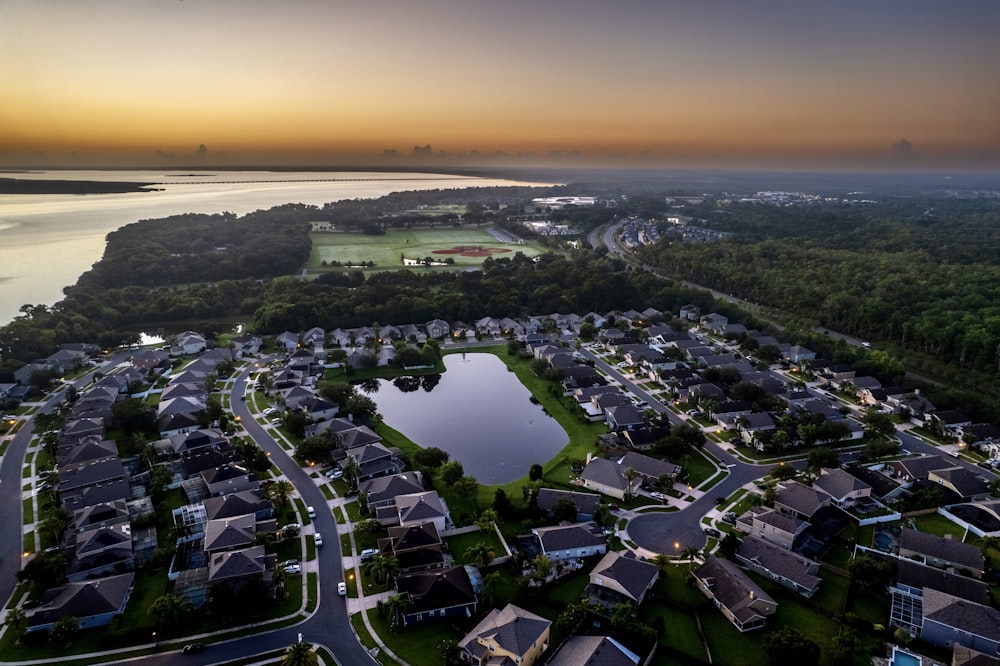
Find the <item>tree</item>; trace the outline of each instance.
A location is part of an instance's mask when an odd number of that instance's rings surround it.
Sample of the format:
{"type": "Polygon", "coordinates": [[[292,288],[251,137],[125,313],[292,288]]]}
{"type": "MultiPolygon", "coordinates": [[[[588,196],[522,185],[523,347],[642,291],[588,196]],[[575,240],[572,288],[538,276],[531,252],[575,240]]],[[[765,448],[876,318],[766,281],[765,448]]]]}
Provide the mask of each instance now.
{"type": "Polygon", "coordinates": [[[688,560],[688,565],[687,569],[689,574],[692,571],[693,567],[696,562],[696,558],[700,555],[700,550],[692,546],[687,546],[680,552],[680,558],[688,560]]]}
{"type": "Polygon", "coordinates": [[[626,482],[626,497],[630,497],[632,494],[633,482],[638,478],[639,474],[636,470],[630,467],[626,467],[622,472],[622,476],[626,482]]]}
{"type": "Polygon", "coordinates": [[[787,465],[782,463],[773,467],[772,467],[769,473],[774,478],[779,481],[785,481],[794,478],[798,472],[792,465],[787,465]]]}
{"type": "Polygon", "coordinates": [[[448,486],[453,486],[457,481],[463,477],[464,473],[464,469],[460,461],[451,461],[441,465],[440,472],[442,481],[448,486]]]}
{"type": "Polygon", "coordinates": [[[267,486],[266,494],[268,498],[274,505],[278,509],[282,508],[288,504],[291,495],[294,491],[294,485],[289,481],[284,479],[280,479],[267,486]]]}
{"type": "Polygon", "coordinates": [[[789,627],[785,627],[768,633],[763,638],[764,652],[768,663],[777,666],[785,666],[789,664],[813,664],[818,663],[820,652],[820,646],[804,636],[796,630],[789,627]]]}
{"type": "Polygon", "coordinates": [[[618,603],[612,610],[610,618],[610,623],[613,628],[618,629],[627,629],[632,625],[636,614],[635,609],[628,603],[618,603]]]}
{"type": "Polygon", "coordinates": [[[864,424],[867,431],[887,435],[892,435],[895,431],[895,424],[891,415],[873,408],[867,410],[862,418],[864,424]]]}
{"type": "Polygon", "coordinates": [[[287,577],[287,574],[283,566],[276,566],[275,567],[272,573],[272,580],[275,599],[279,600],[283,600],[286,598],[285,585],[287,577]]]}
{"type": "Polygon", "coordinates": [[[479,485],[475,477],[469,476],[463,476],[457,481],[453,485],[454,490],[459,494],[463,496],[475,498],[478,494],[479,485]]]}
{"type": "Polygon", "coordinates": [[[721,555],[727,559],[733,560],[741,542],[738,538],[731,534],[726,534],[721,541],[719,545],[719,551],[721,555]]]}
{"type": "Polygon", "coordinates": [[[834,468],[839,466],[839,455],[836,450],[828,447],[819,446],[809,450],[807,457],[807,467],[818,470],[824,468],[834,468]]]}
{"type": "Polygon", "coordinates": [[[166,631],[175,630],[183,626],[194,610],[194,606],[187,600],[170,593],[166,593],[157,598],[150,606],[148,611],[155,619],[157,628],[166,631]]]}
{"type": "Polygon", "coordinates": [[[72,642],[79,630],[79,619],[73,616],[66,616],[56,621],[49,633],[50,640],[59,645],[68,647],[72,642]]]}
{"type": "Polygon", "coordinates": [[[555,503],[552,508],[553,515],[557,521],[575,522],[577,517],[578,511],[575,503],[571,500],[566,498],[562,498],[555,503]]]}
{"type": "Polygon", "coordinates": [[[9,626],[15,633],[19,634],[23,633],[27,626],[27,615],[21,607],[15,607],[8,610],[5,620],[5,624],[9,626]]]}
{"type": "Polygon", "coordinates": [[[503,488],[497,488],[494,493],[494,499],[492,507],[500,518],[505,519],[510,518],[513,514],[513,506],[507,494],[503,488]]]}
{"type": "Polygon", "coordinates": [[[413,455],[413,462],[419,465],[432,469],[439,467],[448,461],[450,456],[447,452],[437,447],[430,447],[421,449],[413,455]]]}
{"type": "Polygon", "coordinates": [[[551,574],[554,565],[550,557],[543,554],[535,557],[532,562],[535,569],[533,576],[536,580],[543,581],[551,574]]]}
{"type": "Polygon", "coordinates": [[[862,588],[880,590],[888,584],[889,570],[885,563],[877,561],[865,555],[860,555],[852,559],[848,564],[848,571],[851,582],[862,588]]]}
{"type": "Polygon", "coordinates": [[[397,594],[389,597],[384,602],[383,607],[390,616],[390,628],[394,631],[400,631],[403,627],[402,621],[403,615],[410,604],[409,598],[405,596],[397,594]]]}
{"type": "Polygon", "coordinates": [[[499,518],[499,517],[496,511],[492,509],[486,509],[481,512],[479,517],[476,521],[476,525],[483,531],[487,531],[492,529],[493,525],[499,518]]]}
{"type": "Polygon", "coordinates": [[[302,641],[298,641],[290,646],[285,652],[280,662],[281,666],[318,666],[319,662],[318,654],[314,651],[311,644],[302,641]]]}
{"type": "Polygon", "coordinates": [[[498,571],[494,571],[483,578],[483,599],[488,605],[495,606],[497,601],[500,599],[500,595],[504,586],[504,576],[498,571]]]}
{"type": "Polygon", "coordinates": [[[465,557],[478,563],[485,567],[495,556],[495,552],[484,542],[481,541],[474,544],[467,549],[465,553],[465,557]]]}
{"type": "Polygon", "coordinates": [[[543,469],[542,465],[535,463],[537,464],[532,464],[529,470],[529,481],[536,481],[542,479],[543,473],[543,469]]]}
{"type": "Polygon", "coordinates": [[[368,575],[372,575],[376,582],[380,584],[387,583],[390,578],[399,571],[399,563],[398,559],[381,554],[377,554],[364,565],[364,570],[368,575]]]}

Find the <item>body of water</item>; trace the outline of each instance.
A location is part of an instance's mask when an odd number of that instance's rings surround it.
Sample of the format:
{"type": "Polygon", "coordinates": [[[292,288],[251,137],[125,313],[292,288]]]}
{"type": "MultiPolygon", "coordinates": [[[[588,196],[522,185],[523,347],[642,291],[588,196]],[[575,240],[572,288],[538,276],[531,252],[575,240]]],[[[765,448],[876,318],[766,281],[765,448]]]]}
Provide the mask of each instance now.
{"type": "Polygon", "coordinates": [[[227,211],[242,214],[287,203],[322,204],[345,199],[375,198],[399,191],[536,184],[504,180],[417,173],[218,171],[98,171],[84,170],[0,174],[20,179],[80,180],[155,183],[158,192],[88,195],[0,195],[0,325],[14,318],[23,304],[53,304],[63,298],[63,288],[72,284],[103,256],[106,234],[135,221],[188,213],[216,213],[227,211]]]}
{"type": "Polygon", "coordinates": [[[452,459],[462,462],[465,473],[485,485],[501,485],[527,476],[531,464],[544,464],[565,447],[570,439],[564,429],[538,405],[531,402],[531,394],[499,358],[491,354],[450,354],[443,359],[447,370],[437,383],[379,380],[379,389],[371,395],[386,423],[422,447],[438,447],[448,452],[452,459]]]}

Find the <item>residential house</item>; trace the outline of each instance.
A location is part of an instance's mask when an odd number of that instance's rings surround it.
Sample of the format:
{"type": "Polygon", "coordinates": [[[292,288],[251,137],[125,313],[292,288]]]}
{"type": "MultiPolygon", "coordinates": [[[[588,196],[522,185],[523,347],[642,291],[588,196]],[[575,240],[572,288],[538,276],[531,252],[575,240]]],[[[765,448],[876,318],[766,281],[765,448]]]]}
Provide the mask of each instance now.
{"type": "Polygon", "coordinates": [[[207,495],[212,496],[221,496],[233,493],[257,489],[259,485],[257,481],[253,479],[252,474],[244,467],[236,463],[228,463],[221,466],[202,471],[200,475],[207,487],[207,495]]]}
{"type": "Polygon", "coordinates": [[[376,477],[400,473],[405,465],[390,450],[380,443],[372,443],[348,450],[348,457],[357,467],[356,478],[358,483],[376,477]]]}
{"type": "Polygon", "coordinates": [[[681,467],[672,463],[631,451],[624,455],[618,464],[622,469],[632,469],[637,472],[642,480],[655,483],[668,479],[671,484],[682,471],[681,467]]]}
{"type": "Polygon", "coordinates": [[[582,558],[597,554],[604,554],[607,549],[607,541],[599,525],[595,522],[591,521],[584,523],[573,523],[547,527],[538,527],[531,530],[539,539],[542,553],[554,561],[563,561],[582,558]]]}
{"type": "Polygon", "coordinates": [[[623,602],[637,607],[643,602],[657,580],[659,573],[658,567],[650,563],[637,559],[631,551],[619,552],[609,550],[590,572],[590,582],[583,595],[593,604],[611,610],[623,602]]]}
{"type": "Polygon", "coordinates": [[[816,359],[816,353],[813,351],[803,346],[797,345],[791,345],[784,353],[784,358],[790,362],[796,364],[816,359]]]}
{"type": "Polygon", "coordinates": [[[425,325],[425,329],[429,338],[440,340],[448,336],[451,331],[451,326],[446,321],[439,319],[429,321],[425,325]]]}
{"type": "Polygon", "coordinates": [[[927,479],[931,471],[949,468],[955,466],[939,456],[921,456],[921,457],[887,461],[884,465],[883,470],[890,478],[896,479],[902,483],[911,483],[915,481],[927,479]]]}
{"type": "Polygon", "coordinates": [[[982,577],[985,566],[985,556],[979,547],[945,536],[941,536],[902,527],[899,543],[899,558],[910,558],[930,566],[943,569],[952,568],[978,579],[982,577]]]}
{"type": "Polygon", "coordinates": [[[398,496],[425,492],[423,473],[418,471],[408,471],[408,472],[370,479],[360,483],[358,487],[358,495],[364,495],[366,504],[371,512],[383,507],[395,507],[395,501],[398,496]]]}
{"type": "Polygon", "coordinates": [[[478,601],[468,573],[464,567],[455,566],[431,571],[399,576],[395,580],[395,586],[398,593],[405,596],[409,602],[402,614],[402,625],[405,627],[429,621],[454,618],[469,618],[475,613],[478,601]]]}
{"type": "Polygon", "coordinates": [[[761,628],[766,624],[766,619],[777,611],[777,602],[755,583],[734,563],[710,555],[703,564],[694,571],[693,575],[701,592],[716,605],[728,620],[741,632],[761,628]]]}
{"type": "Polygon", "coordinates": [[[629,404],[608,407],[605,411],[605,420],[609,429],[616,431],[637,429],[643,426],[645,422],[641,412],[636,408],[629,404]]]}
{"type": "Polygon", "coordinates": [[[315,422],[327,420],[334,418],[339,410],[339,406],[321,397],[315,396],[303,399],[300,403],[299,409],[305,413],[309,419],[315,422]]]}
{"type": "Polygon", "coordinates": [[[443,541],[433,521],[412,525],[388,527],[388,538],[379,539],[378,546],[380,552],[397,560],[400,572],[404,574],[438,568],[444,566],[443,541]]]}
{"type": "Polygon", "coordinates": [[[462,661],[479,666],[507,663],[522,666],[533,666],[547,649],[550,639],[551,621],[524,610],[512,604],[508,604],[501,610],[494,609],[458,642],[459,656],[462,661]]]}
{"type": "Polygon", "coordinates": [[[290,331],[286,331],[276,335],[275,342],[279,349],[283,349],[287,352],[291,352],[298,348],[299,342],[298,334],[290,331]]]}
{"type": "Polygon", "coordinates": [[[682,321],[689,321],[691,322],[698,321],[701,315],[701,310],[697,305],[689,304],[680,308],[679,317],[682,321]]]}
{"type": "Polygon", "coordinates": [[[397,521],[400,526],[423,524],[429,522],[433,523],[438,532],[443,532],[451,522],[450,515],[447,505],[436,491],[427,491],[412,494],[397,496],[395,504],[397,521]]]}
{"type": "Polygon", "coordinates": [[[924,641],[940,647],[950,647],[960,645],[991,655],[997,655],[1000,650],[1000,612],[988,605],[980,604],[935,590],[925,588],[922,600],[922,622],[919,637],[924,641]]]}
{"type": "Polygon", "coordinates": [[[61,496],[70,495],[81,492],[86,487],[104,485],[125,479],[125,469],[120,459],[116,455],[104,458],[58,467],[58,488],[61,496]]]}
{"type": "Polygon", "coordinates": [[[263,343],[262,337],[251,334],[245,334],[234,338],[231,340],[233,347],[233,353],[235,357],[250,356],[258,354],[263,343]]]}
{"type": "Polygon", "coordinates": [[[67,541],[65,551],[70,561],[67,577],[67,581],[74,582],[100,577],[110,573],[119,573],[132,570],[134,566],[134,557],[132,545],[131,524],[127,521],[106,525],[100,525],[72,534],[67,541]]]}
{"type": "Polygon", "coordinates": [[[920,631],[923,613],[922,606],[924,589],[932,589],[979,604],[990,605],[990,587],[983,581],[929,567],[905,558],[895,560],[896,570],[895,583],[888,589],[891,596],[890,621],[892,626],[906,628],[914,637],[920,631]]]}
{"type": "Polygon", "coordinates": [[[272,533],[277,531],[272,520],[272,530],[257,529],[257,521],[253,515],[246,514],[241,516],[222,518],[207,521],[204,528],[204,550],[208,553],[244,549],[253,545],[257,531],[268,531],[272,533]]]}
{"type": "Polygon", "coordinates": [[[991,493],[987,483],[983,476],[961,467],[954,467],[940,470],[931,470],[928,474],[928,481],[937,483],[961,496],[964,501],[989,498],[991,493]]]}
{"type": "Polygon", "coordinates": [[[27,612],[27,632],[32,632],[49,630],[62,618],[73,617],[77,619],[79,629],[85,629],[106,626],[117,616],[123,614],[133,589],[134,573],[126,573],[119,575],[84,581],[73,582],[50,589],[45,593],[39,606],[27,612]]]}
{"type": "Polygon", "coordinates": [[[548,662],[548,666],[639,666],[640,662],[647,663],[638,656],[612,637],[597,635],[591,636],[572,636],[565,640],[551,660],[548,662]]]}
{"type": "Polygon", "coordinates": [[[821,581],[819,574],[819,564],[803,556],[752,535],[747,535],[742,541],[736,552],[735,559],[742,565],[806,597],[811,597],[817,591],[821,581]]]}
{"type": "Polygon", "coordinates": [[[210,556],[209,561],[208,582],[212,585],[220,583],[227,583],[231,588],[238,589],[253,579],[258,579],[266,585],[271,585],[270,572],[274,571],[276,556],[265,554],[265,547],[261,545],[239,550],[214,552],[210,556]]]}
{"type": "MultiPolygon", "coordinates": [[[[666,427],[647,427],[637,429],[628,431],[622,431],[621,434],[628,443],[629,447],[636,451],[647,451],[653,449],[657,442],[670,435],[670,428],[666,427]]],[[[677,472],[680,472],[679,466],[677,472]]]]}
{"type": "Polygon", "coordinates": [[[549,516],[553,516],[553,509],[559,501],[570,501],[576,509],[576,522],[584,522],[593,520],[600,499],[599,495],[594,494],[545,488],[539,488],[536,495],[536,505],[549,516]]]}
{"type": "Polygon", "coordinates": [[[831,496],[819,489],[806,486],[796,481],[778,483],[774,506],[775,510],[783,514],[807,521],[821,508],[831,503],[831,496]]]}
{"type": "Polygon", "coordinates": [[[808,527],[808,523],[795,517],[780,513],[768,507],[761,506],[752,508],[737,518],[735,526],[738,530],[764,539],[791,551],[797,539],[808,527]]]}
{"type": "Polygon", "coordinates": [[[702,316],[699,320],[700,326],[702,329],[720,334],[729,323],[728,318],[723,315],[715,313],[710,313],[702,316]]]}
{"type": "Polygon", "coordinates": [[[841,508],[847,508],[852,506],[862,498],[871,498],[872,486],[839,468],[822,469],[820,475],[811,484],[831,497],[831,503],[841,508]]]}
{"type": "Polygon", "coordinates": [[[591,458],[580,476],[581,482],[584,487],[620,500],[624,499],[626,495],[634,495],[638,489],[641,483],[637,475],[633,480],[626,480],[622,474],[622,468],[610,460],[602,458],[591,458]]]}

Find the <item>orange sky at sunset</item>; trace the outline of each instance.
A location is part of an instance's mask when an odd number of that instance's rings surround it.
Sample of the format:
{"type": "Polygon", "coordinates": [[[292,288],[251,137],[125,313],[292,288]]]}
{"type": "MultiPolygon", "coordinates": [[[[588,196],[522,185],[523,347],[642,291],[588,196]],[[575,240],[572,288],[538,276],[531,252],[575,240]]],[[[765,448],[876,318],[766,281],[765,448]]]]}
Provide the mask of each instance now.
{"type": "Polygon", "coordinates": [[[394,163],[411,163],[413,147],[431,145],[440,162],[461,163],[513,161],[528,151],[543,159],[560,150],[563,159],[685,165],[886,168],[898,167],[996,169],[1000,164],[1000,4],[994,1],[762,2],[535,1],[287,2],[208,0],[94,0],[74,2],[4,0],[0,10],[0,166],[187,165],[200,161],[215,165],[384,163],[383,151],[396,150],[394,163]]]}

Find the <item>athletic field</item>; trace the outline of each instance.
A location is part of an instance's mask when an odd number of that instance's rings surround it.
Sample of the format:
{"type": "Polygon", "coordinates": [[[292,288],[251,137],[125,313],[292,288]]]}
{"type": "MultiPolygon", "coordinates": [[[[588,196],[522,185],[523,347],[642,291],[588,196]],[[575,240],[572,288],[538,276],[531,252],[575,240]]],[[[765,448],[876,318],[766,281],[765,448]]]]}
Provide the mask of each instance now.
{"type": "MultiPolygon", "coordinates": [[[[480,265],[486,257],[512,257],[518,250],[530,258],[546,251],[539,246],[527,243],[523,245],[501,242],[484,228],[448,228],[436,229],[392,230],[383,235],[313,231],[312,236],[312,251],[308,265],[309,272],[319,272],[342,269],[365,262],[375,262],[375,267],[361,269],[380,271],[407,268],[413,270],[446,270],[450,267],[466,268],[480,265]],[[410,259],[430,259],[443,262],[450,257],[455,262],[447,267],[404,266],[400,256],[410,259]],[[341,267],[334,266],[334,262],[340,262],[341,267]]],[[[499,235],[508,236],[500,230],[499,235]]]]}

